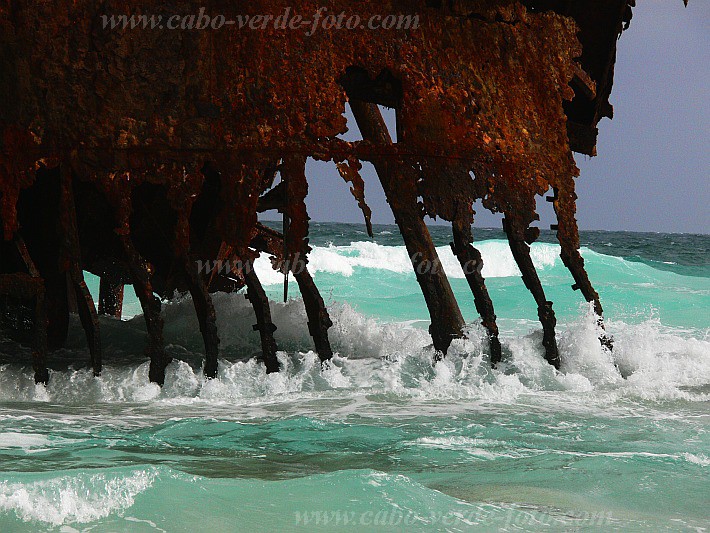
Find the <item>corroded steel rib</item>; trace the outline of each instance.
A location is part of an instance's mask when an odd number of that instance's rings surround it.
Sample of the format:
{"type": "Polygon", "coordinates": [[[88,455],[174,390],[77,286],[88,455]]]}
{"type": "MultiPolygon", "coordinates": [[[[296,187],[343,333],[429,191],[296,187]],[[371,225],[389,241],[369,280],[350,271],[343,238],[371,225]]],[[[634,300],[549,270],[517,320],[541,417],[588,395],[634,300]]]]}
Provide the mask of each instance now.
{"type": "Polygon", "coordinates": [[[561,259],[572,275],[575,282],[572,288],[581,292],[586,301],[592,303],[597,318],[597,322],[602,331],[600,338],[601,344],[610,350],[614,347],[611,337],[606,334],[603,317],[603,310],[598,293],[594,288],[584,267],[584,260],[579,251],[580,244],[579,237],[579,232],[575,216],[576,208],[576,196],[573,179],[563,180],[560,188],[555,188],[553,197],[551,198],[558,221],[556,227],[557,237],[561,247],[561,259]]]}
{"type": "Polygon", "coordinates": [[[305,265],[298,267],[294,274],[300,290],[305,306],[308,319],[308,328],[315,345],[316,351],[322,363],[333,358],[333,354],[328,335],[328,329],[333,325],[322,297],[305,265]]]}
{"type": "Polygon", "coordinates": [[[72,273],[71,279],[76,296],[78,313],[85,333],[90,353],[92,366],[94,375],[100,375],[102,367],[102,351],[99,321],[93,299],[84,279],[75,273],[72,273]]]}
{"type": "Polygon", "coordinates": [[[60,185],[61,189],[60,210],[60,222],[63,246],[62,252],[71,283],[76,296],[77,310],[87,339],[94,375],[100,375],[102,367],[102,349],[99,320],[94,301],[85,281],[81,264],[81,252],[77,227],[76,212],[72,183],[72,172],[69,162],[63,162],[60,166],[60,185]]]}
{"type": "Polygon", "coordinates": [[[204,375],[209,379],[216,378],[218,369],[218,360],[219,340],[216,322],[216,312],[206,284],[201,274],[196,269],[195,262],[186,259],[184,267],[186,280],[193,302],[205,347],[205,358],[204,375]]]}
{"type": "Polygon", "coordinates": [[[454,220],[452,227],[454,241],[451,244],[452,250],[458,259],[461,265],[470,288],[473,294],[475,306],[482,320],[482,325],[488,330],[489,345],[491,356],[491,364],[494,368],[501,360],[502,354],[498,328],[493,304],[488,292],[482,272],[483,266],[483,261],[480,251],[472,245],[473,239],[471,228],[471,221],[469,216],[461,215],[454,220]]]}
{"type": "Polygon", "coordinates": [[[165,380],[165,369],[171,360],[165,353],[163,334],[164,321],[161,315],[161,302],[154,294],[150,278],[150,270],[148,266],[138,253],[129,238],[125,237],[122,240],[127,261],[132,277],[133,285],[136,295],[140,302],[143,312],[147,330],[148,338],[146,353],[150,359],[149,380],[162,386],[165,380]]]}
{"type": "Polygon", "coordinates": [[[529,236],[528,228],[523,227],[515,217],[505,218],[503,226],[507,236],[512,254],[521,272],[524,283],[533,296],[538,307],[538,316],[543,328],[543,345],[545,349],[545,359],[558,370],[560,367],[560,359],[555,334],[556,318],[552,306],[552,302],[547,300],[541,283],[530,256],[530,250],[527,241],[532,241],[529,236]]]}
{"type": "MultiPolygon", "coordinates": [[[[422,218],[421,209],[417,201],[416,176],[402,165],[385,157],[372,156],[372,160],[397,224],[401,233],[430,314],[431,322],[430,331],[435,349],[445,355],[453,339],[461,337],[463,333],[464,321],[428,230],[422,218]]],[[[392,146],[392,141],[377,105],[356,100],[350,100],[350,106],[364,139],[378,146],[392,146]]]]}
{"type": "Polygon", "coordinates": [[[43,280],[27,249],[25,242],[21,237],[16,235],[13,244],[26,272],[18,272],[0,275],[0,294],[6,295],[25,300],[31,300],[33,304],[34,320],[32,330],[32,361],[35,383],[47,385],[49,378],[46,360],[47,350],[47,317],[45,305],[45,288],[43,280]]]}
{"type": "Polygon", "coordinates": [[[277,328],[273,323],[271,317],[269,300],[255,272],[251,260],[244,263],[243,275],[247,288],[246,298],[251,302],[256,316],[257,322],[253,327],[254,331],[258,331],[260,335],[262,350],[262,359],[266,367],[267,374],[280,371],[280,364],[276,355],[277,347],[273,334],[277,328]]]}
{"type": "Polygon", "coordinates": [[[311,249],[308,243],[308,224],[309,218],[306,207],[305,200],[308,190],[308,185],[305,173],[306,158],[299,156],[288,156],[284,157],[281,171],[286,187],[286,203],[283,208],[290,221],[288,229],[288,238],[284,240],[284,255],[287,271],[292,271],[297,282],[303,298],[308,318],[308,329],[314,341],[316,349],[322,362],[332,358],[332,351],[327,333],[332,324],[323,300],[307,268],[308,254],[311,249]]]}
{"type": "Polygon", "coordinates": [[[273,256],[275,260],[275,265],[283,267],[290,267],[298,284],[305,306],[308,319],[309,332],[313,338],[315,347],[321,361],[331,360],[333,354],[327,330],[333,325],[322,297],[307,268],[307,263],[304,258],[298,257],[291,263],[286,263],[284,259],[284,242],[282,234],[259,223],[257,229],[257,234],[252,242],[252,246],[257,250],[273,256]]]}

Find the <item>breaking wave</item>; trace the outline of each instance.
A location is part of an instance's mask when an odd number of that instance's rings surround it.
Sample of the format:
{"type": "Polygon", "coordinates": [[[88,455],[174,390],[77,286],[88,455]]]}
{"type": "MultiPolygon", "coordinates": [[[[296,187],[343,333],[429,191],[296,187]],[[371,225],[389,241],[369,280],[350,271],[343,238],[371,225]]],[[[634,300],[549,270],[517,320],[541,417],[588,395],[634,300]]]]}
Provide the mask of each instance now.
{"type": "Polygon", "coordinates": [[[134,504],[136,496],[148,489],[154,482],[156,475],[155,469],[127,471],[111,470],[95,474],[88,473],[68,474],[46,479],[35,479],[41,476],[34,474],[19,476],[15,475],[13,481],[0,481],[0,511],[13,512],[22,520],[30,522],[42,522],[56,526],[68,523],[89,523],[127,509],[134,504]]]}
{"type": "MultiPolygon", "coordinates": [[[[709,461],[705,434],[710,385],[709,281],[583,249],[588,269],[602,295],[614,351],[602,349],[595,317],[574,291],[555,244],[536,243],[530,250],[558,315],[557,338],[563,366],[559,372],[545,362],[535,309],[504,241],[480,242],[501,330],[503,363],[491,370],[485,332],[475,318],[470,291],[450,250],[438,249],[465,317],[470,318],[466,339],[454,341],[447,357],[435,365],[425,312],[404,248],[364,242],[315,248],[310,262],[334,323],[329,333],[336,356],[323,367],[312,349],[305,310],[296,290],[289,301],[270,304],[283,372],[269,375],[255,357],[261,350],[250,303],[240,293],[214,295],[221,356],[217,380],[206,380],[202,373],[204,347],[192,301],[187,295],[164,303],[166,352],[173,357],[163,389],[148,382],[145,323],[136,303],[127,298],[128,320],[100,317],[105,369],[98,379],[91,374],[83,329],[73,316],[67,347],[50,355],[50,381],[47,387],[34,385],[30,350],[0,337],[0,452],[5,476],[0,481],[0,531],[34,531],[48,527],[66,533],[83,530],[182,531],[195,526],[217,531],[234,522],[237,505],[240,530],[332,529],[345,523],[394,529],[468,529],[480,524],[499,529],[670,529],[699,527],[706,522],[702,509],[709,461]],[[678,495],[669,508],[668,494],[678,495]],[[273,504],[279,512],[263,512],[273,504]]],[[[271,298],[281,297],[281,276],[262,260],[256,266],[271,298]]]]}
{"type": "MultiPolygon", "coordinates": [[[[385,270],[397,273],[411,273],[412,267],[405,246],[387,246],[368,241],[352,242],[349,246],[340,246],[314,247],[309,256],[309,269],[314,273],[333,273],[348,277],[353,275],[356,268],[385,270]]],[[[503,241],[485,241],[476,244],[482,254],[484,261],[483,275],[488,278],[516,276],[520,275],[507,243],[503,241]]],[[[559,247],[551,244],[538,243],[531,248],[531,256],[537,269],[543,269],[554,266],[559,260],[559,247]]],[[[450,278],[465,278],[458,261],[449,246],[436,248],[445,272],[450,278]]],[[[256,260],[255,267],[260,278],[264,284],[277,284],[282,282],[282,276],[273,270],[267,257],[256,260]]],[[[584,253],[594,253],[586,249],[584,253]]]]}
{"type": "MultiPolygon", "coordinates": [[[[0,367],[0,401],[17,400],[83,404],[87,402],[142,402],[188,400],[237,403],[289,401],[302,397],[336,392],[341,395],[383,394],[418,399],[475,399],[488,402],[512,402],[522,395],[567,390],[584,405],[591,399],[606,403],[625,397],[653,400],[678,400],[701,401],[710,399],[710,343],[706,338],[683,337],[653,318],[636,325],[612,320],[606,325],[616,341],[613,354],[600,347],[595,319],[588,309],[573,322],[557,328],[563,369],[559,373],[544,361],[540,331],[533,327],[529,333],[503,337],[504,361],[496,371],[490,369],[484,330],[477,324],[470,325],[467,339],[455,340],[446,359],[433,366],[433,348],[426,330],[399,323],[382,323],[359,313],[347,304],[334,304],[330,309],[334,325],[329,336],[337,356],[322,368],[307,333],[307,317],[301,300],[272,304],[274,320],[279,326],[276,335],[283,372],[267,376],[264,367],[252,357],[260,350],[258,335],[250,335],[253,318],[249,302],[240,294],[217,294],[215,300],[223,356],[217,380],[205,380],[201,372],[202,340],[189,296],[165,305],[167,352],[175,358],[168,369],[164,389],[148,382],[148,364],[142,357],[145,334],[141,315],[127,322],[103,318],[102,331],[106,343],[103,375],[95,379],[88,368],[75,367],[52,371],[48,388],[33,385],[31,366],[7,363],[0,367]]],[[[75,361],[86,359],[80,326],[74,323],[71,336],[76,345],[67,349],[62,357],[75,361]]],[[[0,435],[0,444],[13,441],[11,435],[0,435]]]]}

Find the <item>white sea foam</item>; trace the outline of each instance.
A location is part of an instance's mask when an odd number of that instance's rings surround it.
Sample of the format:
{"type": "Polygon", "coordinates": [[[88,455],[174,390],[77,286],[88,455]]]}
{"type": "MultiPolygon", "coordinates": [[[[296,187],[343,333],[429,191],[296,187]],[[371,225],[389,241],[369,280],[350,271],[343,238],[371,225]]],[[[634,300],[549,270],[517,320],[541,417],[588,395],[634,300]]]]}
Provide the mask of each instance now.
{"type": "Polygon", "coordinates": [[[411,445],[419,447],[440,449],[454,451],[460,451],[482,460],[494,460],[500,458],[515,458],[522,457],[530,454],[525,454],[509,449],[502,451],[491,451],[490,446],[499,444],[489,440],[472,438],[461,436],[451,436],[449,437],[424,437],[416,439],[411,445]]]}
{"type": "MultiPolygon", "coordinates": [[[[315,275],[320,272],[336,274],[348,277],[354,275],[354,268],[377,269],[398,273],[409,274],[413,271],[405,246],[386,246],[367,241],[352,242],[349,246],[340,246],[314,247],[309,256],[309,270],[315,275]]],[[[488,278],[518,276],[520,273],[506,241],[485,241],[476,244],[482,254],[484,263],[483,275],[488,278]]],[[[552,267],[559,261],[559,246],[545,243],[536,243],[531,246],[531,256],[537,269],[542,270],[552,267]]],[[[448,246],[436,248],[444,270],[450,278],[464,278],[464,274],[457,259],[448,246]]],[[[283,275],[274,271],[268,258],[262,257],[255,262],[255,267],[262,283],[266,285],[283,283],[283,275]]],[[[584,249],[585,254],[594,253],[584,249]]]]}
{"type": "Polygon", "coordinates": [[[13,432],[4,432],[0,434],[0,449],[6,449],[19,448],[25,450],[30,450],[36,448],[47,448],[50,444],[50,439],[46,436],[40,434],[13,432]]]}
{"type": "Polygon", "coordinates": [[[20,482],[0,482],[0,510],[4,512],[14,512],[21,520],[47,523],[56,526],[66,524],[91,522],[128,509],[134,504],[136,497],[152,485],[157,475],[154,470],[136,470],[126,474],[112,473],[66,475],[49,479],[20,482]]]}
{"type": "MultiPolygon", "coordinates": [[[[710,399],[710,341],[676,334],[655,319],[636,325],[610,321],[606,324],[616,343],[612,354],[601,347],[593,314],[583,312],[575,322],[557,327],[563,369],[559,373],[544,361],[539,328],[526,335],[503,335],[504,361],[497,370],[490,370],[484,331],[480,326],[472,325],[467,339],[454,341],[446,359],[432,366],[433,350],[427,331],[395,323],[382,324],[357,312],[345,303],[329,307],[334,324],[329,334],[337,356],[322,369],[307,332],[307,321],[302,301],[273,304],[274,319],[279,325],[276,335],[284,371],[270,376],[252,356],[259,351],[258,335],[251,335],[252,318],[249,303],[239,294],[218,294],[215,298],[222,350],[230,359],[221,359],[218,380],[205,380],[200,370],[203,345],[189,297],[165,306],[167,350],[175,359],[168,368],[165,388],[148,382],[148,363],[139,361],[145,342],[142,316],[127,322],[107,321],[105,371],[96,379],[87,368],[51,372],[49,387],[34,386],[30,368],[12,364],[0,367],[0,401],[45,401],[60,403],[202,401],[248,405],[264,401],[290,401],[302,397],[335,393],[350,398],[373,393],[393,394],[418,399],[473,399],[485,402],[513,403],[523,395],[553,392],[560,408],[581,408],[596,403],[607,405],[623,398],[700,401],[710,399]],[[133,353],[132,362],[115,364],[116,354],[133,353]]],[[[85,359],[84,349],[76,348],[75,359],[85,359]]]]}
{"type": "Polygon", "coordinates": [[[702,454],[697,454],[697,455],[690,453],[685,452],[683,456],[688,462],[699,465],[703,467],[707,467],[710,466],[710,458],[702,454]]]}

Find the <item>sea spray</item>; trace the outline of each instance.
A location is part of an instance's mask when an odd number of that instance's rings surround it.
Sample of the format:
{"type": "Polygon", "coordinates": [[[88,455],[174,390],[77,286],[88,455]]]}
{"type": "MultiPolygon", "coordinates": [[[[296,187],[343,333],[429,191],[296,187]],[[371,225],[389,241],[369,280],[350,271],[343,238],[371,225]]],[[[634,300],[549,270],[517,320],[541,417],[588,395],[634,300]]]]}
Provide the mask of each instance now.
{"type": "Polygon", "coordinates": [[[89,523],[106,517],[113,513],[120,513],[134,504],[136,496],[149,488],[157,475],[154,469],[149,468],[145,470],[115,471],[108,471],[97,474],[65,474],[40,480],[37,475],[18,475],[13,482],[0,482],[0,511],[12,511],[23,521],[46,523],[57,526],[67,523],[89,523]]]}
{"type": "MultiPolygon", "coordinates": [[[[211,529],[333,530],[335,521],[348,519],[353,529],[390,530],[415,530],[468,529],[623,530],[695,529],[707,526],[708,404],[710,397],[710,339],[707,316],[710,286],[699,259],[686,266],[689,247],[675,261],[668,247],[655,263],[649,251],[641,260],[604,255],[596,245],[583,251],[589,271],[602,296],[613,352],[599,345],[597,321],[576,291],[553,242],[535,243],[531,251],[559,316],[558,339],[563,364],[559,372],[544,361],[535,307],[500,240],[481,241],[503,342],[503,362],[491,370],[485,331],[477,318],[466,280],[451,271],[451,283],[467,318],[467,338],[455,341],[446,359],[434,364],[425,308],[395,231],[376,242],[358,243],[356,233],[336,225],[314,230],[314,270],[334,323],[329,333],[336,356],[322,367],[308,335],[306,314],[297,292],[289,302],[271,302],[283,372],[269,375],[254,357],[260,348],[251,307],[242,294],[214,294],[222,350],[218,378],[207,381],[201,371],[204,348],[190,297],[164,303],[166,351],[172,356],[164,388],[148,383],[144,317],[100,318],[106,363],[101,377],[93,377],[80,322],[73,317],[67,348],[50,355],[51,376],[47,388],[33,384],[30,350],[0,338],[0,530],[187,531],[197,523],[211,529]]],[[[443,229],[432,228],[446,270],[457,266],[449,262],[443,229]]],[[[639,249],[638,245],[604,234],[610,250],[639,249]]],[[[274,272],[272,294],[277,299],[283,278],[274,272]]],[[[137,309],[129,290],[126,310],[137,309]]],[[[646,242],[665,242],[663,235],[646,242]]]]}
{"type": "MultiPolygon", "coordinates": [[[[410,326],[377,322],[358,313],[345,303],[332,306],[332,342],[338,353],[323,369],[307,338],[296,333],[305,317],[301,302],[294,300],[281,305],[280,323],[284,326],[276,340],[296,350],[278,352],[284,371],[269,375],[253,356],[259,345],[240,336],[224,335],[224,352],[237,355],[237,359],[221,359],[217,380],[206,380],[201,372],[202,357],[198,340],[190,342],[188,348],[178,343],[188,319],[177,329],[166,327],[167,350],[175,359],[168,367],[166,385],[162,389],[147,380],[148,364],[141,356],[144,339],[134,321],[116,323],[109,318],[102,321],[127,330],[120,351],[125,362],[126,337],[133,336],[134,352],[132,362],[116,366],[112,361],[112,345],[106,345],[106,365],[101,377],[95,378],[87,366],[51,371],[52,381],[46,388],[33,385],[30,365],[4,364],[0,369],[0,397],[7,400],[44,401],[81,405],[87,402],[146,402],[195,397],[206,401],[295,400],[294,395],[324,391],[366,392],[401,395],[424,399],[447,398],[513,401],[518,393],[542,391],[598,391],[601,398],[629,396],[660,400],[682,398],[699,402],[709,397],[702,387],[710,381],[710,341],[678,336],[659,326],[657,319],[634,325],[609,320],[608,329],[616,341],[613,353],[599,345],[596,320],[586,303],[576,321],[559,327],[562,372],[556,371],[543,359],[538,330],[504,339],[504,360],[497,371],[490,368],[485,330],[474,323],[468,329],[467,338],[455,341],[447,357],[434,365],[434,352],[425,331],[410,326]]],[[[216,298],[217,315],[232,318],[225,331],[244,328],[250,321],[240,324],[236,319],[248,305],[240,294],[216,298]]],[[[192,304],[187,298],[169,305],[167,315],[192,314],[192,304]]],[[[74,360],[86,358],[82,349],[75,349],[74,360]]]]}

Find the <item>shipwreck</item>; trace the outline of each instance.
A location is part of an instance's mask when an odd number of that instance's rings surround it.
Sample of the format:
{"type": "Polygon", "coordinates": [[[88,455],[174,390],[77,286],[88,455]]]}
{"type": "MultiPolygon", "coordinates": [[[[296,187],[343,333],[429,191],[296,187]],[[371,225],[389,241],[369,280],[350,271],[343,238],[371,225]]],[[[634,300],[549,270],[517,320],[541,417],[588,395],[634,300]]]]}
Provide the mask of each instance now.
{"type": "MultiPolygon", "coordinates": [[[[86,333],[90,362],[97,376],[103,367],[99,314],[120,316],[124,285],[133,285],[146,319],[150,380],[162,385],[169,360],[163,347],[161,301],[179,291],[191,293],[205,346],[205,377],[217,376],[219,343],[211,292],[245,289],[253,307],[267,372],[280,370],[268,298],[251,264],[260,253],[274,257],[274,267],[292,275],[302,294],[315,349],[323,362],[331,358],[328,310],[308,270],[307,158],[333,162],[348,183],[370,229],[361,165],[366,160],[374,165],[409,254],[431,318],[430,334],[438,354],[444,357],[453,339],[463,336],[464,321],[444,270],[421,267],[440,264],[424,218],[435,217],[451,222],[453,252],[460,261],[489,339],[492,365],[501,361],[501,348],[493,303],[481,274],[482,258],[473,241],[474,201],[504,215],[504,229],[524,283],[537,304],[546,360],[559,369],[555,313],[531,261],[529,247],[537,238],[536,196],[551,194],[562,258],[583,298],[592,304],[603,327],[603,308],[583,265],[575,216],[575,152],[594,156],[598,122],[614,113],[609,102],[618,38],[631,19],[634,0],[386,0],[375,3],[350,0],[302,1],[293,9],[306,15],[325,5],[329,11],[354,13],[365,19],[375,14],[392,13],[419,17],[417,30],[375,31],[365,28],[307,34],[268,26],[261,31],[213,30],[105,29],[101,16],[125,13],[188,13],[196,9],[190,1],[176,1],[167,9],[162,2],[1,0],[0,5],[0,302],[5,328],[30,331],[36,383],[48,382],[47,358],[66,341],[70,313],[77,312],[86,333]],[[232,260],[242,268],[230,274],[198,272],[196,261],[232,260]],[[260,225],[257,215],[271,209],[284,215],[283,233],[260,225]],[[346,103],[357,123],[363,140],[344,142],[346,103]],[[396,110],[397,142],[393,142],[378,105],[396,110]],[[84,280],[84,270],[101,277],[99,302],[94,301],[84,280]]],[[[209,11],[226,16],[280,14],[291,4],[281,0],[258,0],[251,2],[207,2],[209,11]]],[[[611,340],[604,334],[599,341],[611,349],[611,340]]]]}

